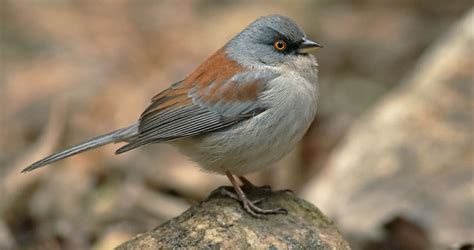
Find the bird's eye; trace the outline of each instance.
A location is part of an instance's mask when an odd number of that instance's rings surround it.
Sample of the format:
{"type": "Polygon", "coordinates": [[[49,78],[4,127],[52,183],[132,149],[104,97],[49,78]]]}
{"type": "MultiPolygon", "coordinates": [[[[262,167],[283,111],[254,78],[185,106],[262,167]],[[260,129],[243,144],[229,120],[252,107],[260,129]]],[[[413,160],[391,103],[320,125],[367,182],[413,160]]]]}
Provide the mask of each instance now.
{"type": "Polygon", "coordinates": [[[285,50],[287,47],[287,45],[285,41],[281,40],[276,40],[274,43],[274,47],[277,51],[281,52],[285,50]]]}

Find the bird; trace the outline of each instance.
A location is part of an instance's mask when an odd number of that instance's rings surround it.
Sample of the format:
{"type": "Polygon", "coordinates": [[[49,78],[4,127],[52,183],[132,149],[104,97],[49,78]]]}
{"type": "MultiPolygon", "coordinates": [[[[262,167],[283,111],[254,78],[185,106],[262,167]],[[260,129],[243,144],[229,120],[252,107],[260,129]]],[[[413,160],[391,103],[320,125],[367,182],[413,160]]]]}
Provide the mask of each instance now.
{"type": "Polygon", "coordinates": [[[77,154],[112,143],[125,142],[115,153],[120,154],[151,143],[167,143],[177,147],[180,152],[194,161],[204,170],[227,176],[234,188],[233,196],[240,201],[244,210],[253,217],[262,218],[269,214],[282,214],[287,212],[284,208],[263,209],[257,206],[255,201],[251,201],[239,185],[237,178],[245,185],[253,185],[244,175],[269,167],[292,150],[305,134],[316,115],[318,96],[318,63],[311,53],[324,46],[309,39],[301,27],[288,17],[280,15],[270,15],[257,18],[201,64],[184,79],[173,84],[153,97],[150,104],[143,112],[136,123],[109,133],[95,137],[77,145],[51,155],[34,163],[21,171],[25,173],[77,154]]]}

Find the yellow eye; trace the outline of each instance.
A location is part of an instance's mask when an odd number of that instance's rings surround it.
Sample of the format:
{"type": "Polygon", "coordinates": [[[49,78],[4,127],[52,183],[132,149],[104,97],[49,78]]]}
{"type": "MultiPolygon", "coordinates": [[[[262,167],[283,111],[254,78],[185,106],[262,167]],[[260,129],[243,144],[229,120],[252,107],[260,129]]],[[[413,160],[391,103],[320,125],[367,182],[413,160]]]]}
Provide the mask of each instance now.
{"type": "Polygon", "coordinates": [[[274,42],[274,48],[278,51],[282,52],[283,51],[287,48],[287,45],[285,41],[281,40],[278,40],[274,42]]]}

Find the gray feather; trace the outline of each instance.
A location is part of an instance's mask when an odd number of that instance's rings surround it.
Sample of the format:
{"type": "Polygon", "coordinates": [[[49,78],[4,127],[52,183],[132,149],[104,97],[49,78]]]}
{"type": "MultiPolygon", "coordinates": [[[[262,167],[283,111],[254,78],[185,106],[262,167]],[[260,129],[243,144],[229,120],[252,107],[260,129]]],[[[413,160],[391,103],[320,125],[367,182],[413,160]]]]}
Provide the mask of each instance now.
{"type": "MultiPolygon", "coordinates": [[[[266,109],[258,100],[232,101],[219,101],[215,103],[210,103],[197,94],[200,92],[194,87],[188,94],[194,103],[156,112],[148,113],[141,118],[139,128],[138,134],[131,139],[128,144],[118,149],[116,155],[147,144],[167,141],[206,133],[234,125],[239,122],[250,118],[262,112],[266,109]]],[[[238,91],[247,84],[261,84],[260,88],[262,93],[267,83],[279,76],[278,72],[261,70],[262,71],[249,71],[244,73],[240,73],[225,82],[223,86],[230,84],[236,85],[236,91],[238,91]]],[[[206,88],[209,89],[212,87],[212,83],[206,88]]],[[[157,105],[151,104],[154,108],[157,105]]]]}
{"type": "Polygon", "coordinates": [[[128,127],[117,130],[100,136],[92,138],[80,144],[59,152],[49,156],[41,160],[34,163],[28,167],[22,170],[22,173],[29,172],[33,170],[68,157],[72,156],[79,153],[99,147],[100,147],[113,142],[117,142],[125,140],[136,134],[138,129],[138,124],[135,124],[128,127]]]}
{"type": "Polygon", "coordinates": [[[183,117],[174,121],[169,125],[164,124],[160,127],[142,133],[140,132],[137,136],[132,139],[130,143],[120,148],[116,151],[116,155],[150,143],[157,143],[190,136],[212,131],[232,125],[249,117],[223,117],[216,113],[211,112],[203,108],[199,108],[201,112],[194,112],[191,117],[183,117]]]}

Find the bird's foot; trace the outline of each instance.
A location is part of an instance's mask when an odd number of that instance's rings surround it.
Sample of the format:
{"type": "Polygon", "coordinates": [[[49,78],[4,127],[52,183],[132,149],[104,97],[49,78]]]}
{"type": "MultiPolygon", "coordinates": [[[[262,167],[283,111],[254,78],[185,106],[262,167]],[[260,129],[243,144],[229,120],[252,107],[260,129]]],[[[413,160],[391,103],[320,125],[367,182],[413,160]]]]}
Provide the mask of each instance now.
{"type": "Polygon", "coordinates": [[[265,215],[272,214],[287,214],[287,210],[283,208],[264,209],[257,206],[257,204],[258,204],[265,200],[267,198],[261,198],[254,200],[249,200],[244,193],[243,197],[241,197],[237,194],[227,189],[223,188],[221,188],[220,190],[219,188],[219,193],[224,196],[231,198],[238,201],[242,203],[243,209],[252,216],[258,218],[265,218],[265,215]]]}
{"type": "MultiPolygon", "coordinates": [[[[241,200],[236,193],[233,192],[229,190],[224,187],[218,189],[219,194],[221,194],[221,195],[235,200],[241,202],[241,200]]],[[[260,203],[266,199],[264,198],[260,198],[255,200],[249,201],[255,205],[260,203]]]]}
{"type": "Polygon", "coordinates": [[[242,188],[246,190],[257,189],[261,189],[265,191],[272,191],[272,188],[268,185],[258,186],[250,182],[246,177],[242,176],[238,176],[239,180],[243,183],[242,188]]]}
{"type": "MultiPolygon", "coordinates": [[[[252,216],[256,218],[265,218],[265,215],[274,214],[288,214],[287,210],[283,208],[279,208],[265,209],[259,207],[255,204],[261,203],[266,198],[261,198],[253,201],[249,200],[246,195],[238,184],[234,178],[230,173],[226,173],[234,188],[235,193],[234,193],[226,189],[224,189],[223,193],[227,193],[226,196],[239,200],[242,204],[244,210],[252,216]]],[[[261,189],[262,188],[257,187],[245,178],[243,177],[239,177],[243,184],[243,188],[247,190],[247,189],[251,190],[256,188],[261,189]]],[[[271,188],[268,186],[263,188],[268,190],[265,191],[271,191],[271,188]]]]}
{"type": "MultiPolygon", "coordinates": [[[[288,214],[287,210],[283,208],[279,208],[265,209],[259,207],[255,205],[257,201],[251,201],[246,197],[245,197],[241,200],[244,210],[252,216],[256,218],[265,218],[265,215],[272,214],[288,214]]],[[[260,203],[263,199],[263,197],[262,199],[256,200],[260,203]]]]}

